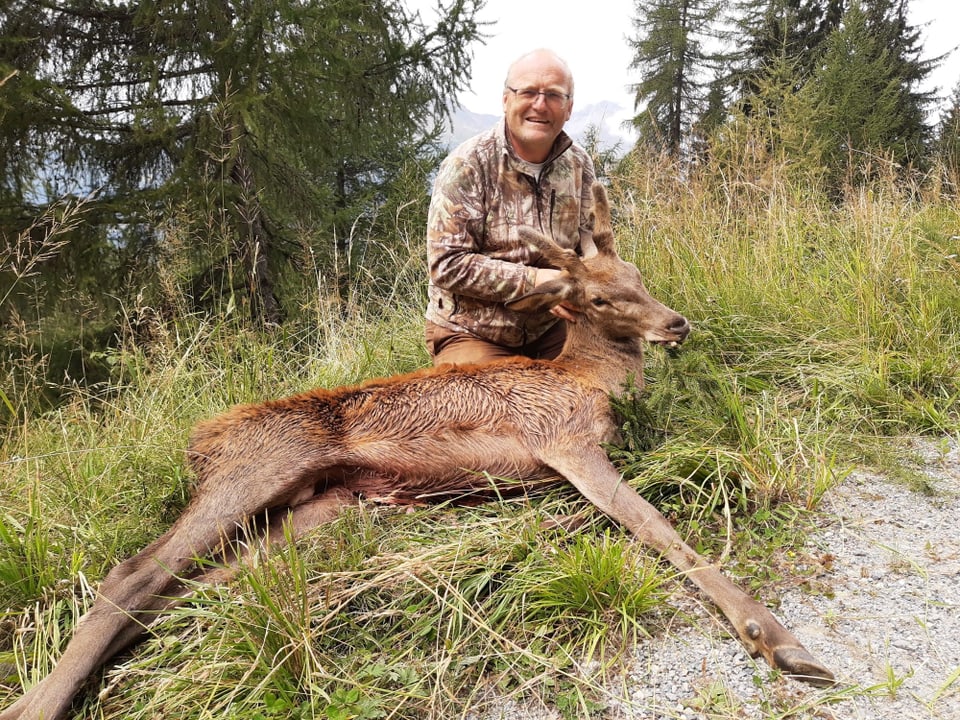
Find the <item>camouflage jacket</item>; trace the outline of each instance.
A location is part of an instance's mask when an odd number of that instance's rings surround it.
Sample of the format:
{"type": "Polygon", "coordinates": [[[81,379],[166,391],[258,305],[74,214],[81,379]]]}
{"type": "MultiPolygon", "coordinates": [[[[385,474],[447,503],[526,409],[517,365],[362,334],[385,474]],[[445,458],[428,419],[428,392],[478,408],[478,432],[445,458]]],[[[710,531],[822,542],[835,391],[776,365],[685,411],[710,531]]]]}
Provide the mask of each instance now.
{"type": "Polygon", "coordinates": [[[561,246],[579,250],[581,239],[592,236],[591,191],[595,173],[590,157],[563,132],[537,174],[537,167],[517,157],[506,137],[504,119],[496,127],[463,143],[444,160],[436,178],[428,217],[427,246],[430,281],[426,319],[457,332],[468,332],[501,345],[518,347],[541,337],[558,319],[550,314],[527,315],[508,310],[503,303],[531,291],[539,258],[518,237],[519,226],[530,226],[553,238],[561,246]]]}

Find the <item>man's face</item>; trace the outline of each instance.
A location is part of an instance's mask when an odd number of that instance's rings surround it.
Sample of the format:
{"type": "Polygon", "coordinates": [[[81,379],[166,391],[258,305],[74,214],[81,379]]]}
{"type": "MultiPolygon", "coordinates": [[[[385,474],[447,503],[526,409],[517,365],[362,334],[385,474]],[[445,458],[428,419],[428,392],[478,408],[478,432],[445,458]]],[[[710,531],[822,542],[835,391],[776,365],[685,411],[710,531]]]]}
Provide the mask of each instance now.
{"type": "Polygon", "coordinates": [[[572,97],[568,99],[572,89],[566,68],[552,56],[534,54],[518,63],[511,70],[503,96],[503,104],[508,135],[515,150],[521,158],[530,162],[541,162],[545,160],[553,143],[571,114],[573,104],[572,97]],[[523,98],[523,91],[540,92],[531,98],[523,98]]]}

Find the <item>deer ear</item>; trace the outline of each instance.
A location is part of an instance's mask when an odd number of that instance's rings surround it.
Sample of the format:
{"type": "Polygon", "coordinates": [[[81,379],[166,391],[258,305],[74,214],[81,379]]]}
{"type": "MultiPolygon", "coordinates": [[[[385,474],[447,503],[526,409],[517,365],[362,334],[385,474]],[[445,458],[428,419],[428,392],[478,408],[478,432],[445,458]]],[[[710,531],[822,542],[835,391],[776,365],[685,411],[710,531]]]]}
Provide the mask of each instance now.
{"type": "Polygon", "coordinates": [[[601,255],[615,256],[616,252],[611,223],[611,215],[608,197],[604,186],[599,182],[595,182],[591,189],[594,201],[594,206],[592,211],[594,218],[593,241],[601,255]]]}
{"type": "Polygon", "coordinates": [[[520,239],[527,243],[533,255],[539,254],[546,266],[574,271],[581,270],[581,260],[574,250],[562,248],[547,236],[529,227],[520,227],[519,232],[520,239]]]}
{"type": "Polygon", "coordinates": [[[513,311],[527,313],[542,313],[548,311],[569,297],[572,291],[572,286],[569,280],[564,278],[558,278],[539,285],[530,292],[520,297],[506,302],[504,306],[513,311]]]}

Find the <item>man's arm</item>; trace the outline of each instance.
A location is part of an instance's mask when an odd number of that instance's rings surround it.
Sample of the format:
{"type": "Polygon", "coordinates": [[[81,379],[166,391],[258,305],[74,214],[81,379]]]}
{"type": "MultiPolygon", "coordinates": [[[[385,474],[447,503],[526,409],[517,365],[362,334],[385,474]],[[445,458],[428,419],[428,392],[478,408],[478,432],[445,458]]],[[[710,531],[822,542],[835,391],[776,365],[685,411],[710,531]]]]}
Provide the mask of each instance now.
{"type": "MultiPolygon", "coordinates": [[[[436,179],[428,217],[427,238],[428,267],[432,283],[453,293],[493,302],[504,302],[529,292],[537,282],[537,269],[521,263],[491,257],[483,253],[482,248],[487,212],[484,202],[486,197],[479,171],[462,158],[450,157],[443,163],[436,179]]],[[[517,246],[518,260],[525,250],[517,246]]]]}

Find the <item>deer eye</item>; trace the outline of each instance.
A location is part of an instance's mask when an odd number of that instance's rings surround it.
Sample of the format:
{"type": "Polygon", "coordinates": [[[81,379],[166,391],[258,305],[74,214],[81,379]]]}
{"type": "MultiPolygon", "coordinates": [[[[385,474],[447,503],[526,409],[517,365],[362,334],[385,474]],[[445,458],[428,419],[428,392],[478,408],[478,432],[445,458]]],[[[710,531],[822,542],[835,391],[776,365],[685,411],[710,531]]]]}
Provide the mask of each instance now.
{"type": "Polygon", "coordinates": [[[606,306],[611,304],[607,300],[601,297],[595,297],[591,299],[592,306],[593,305],[596,307],[601,307],[606,306]]]}

